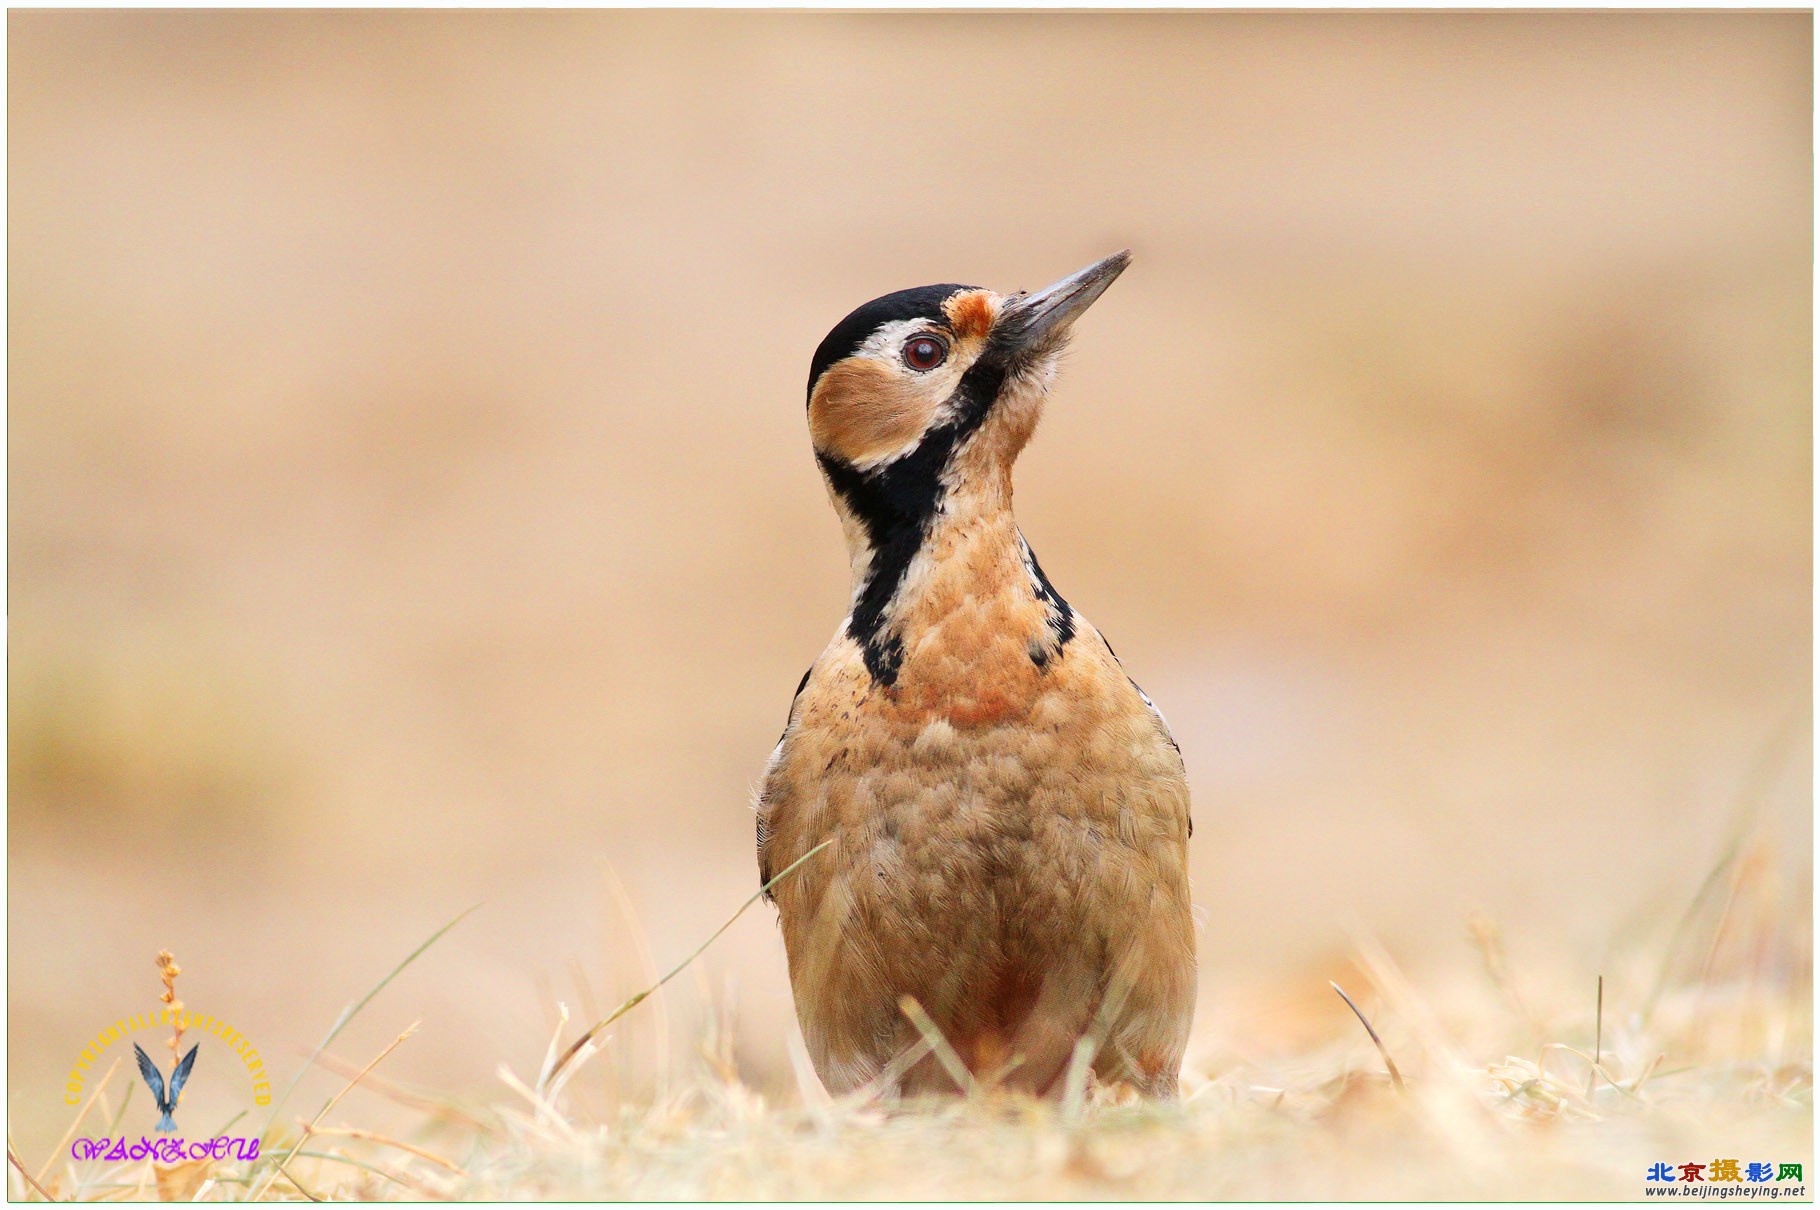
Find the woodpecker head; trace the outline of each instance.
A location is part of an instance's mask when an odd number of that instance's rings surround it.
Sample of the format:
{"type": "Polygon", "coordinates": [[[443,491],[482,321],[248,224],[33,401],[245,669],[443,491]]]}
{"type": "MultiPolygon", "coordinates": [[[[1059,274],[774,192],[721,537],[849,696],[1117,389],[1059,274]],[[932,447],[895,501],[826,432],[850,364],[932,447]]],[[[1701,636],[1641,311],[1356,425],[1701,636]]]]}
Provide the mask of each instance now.
{"type": "Polygon", "coordinates": [[[1120,251],[1037,292],[1004,295],[979,287],[945,284],[896,291],[861,306],[836,325],[816,350],[808,383],[808,420],[816,455],[837,494],[863,480],[887,488],[886,479],[925,480],[940,476],[993,420],[991,461],[1008,467],[1034,430],[1044,393],[1073,323],[1129,264],[1129,251],[1120,251]]]}
{"type": "Polygon", "coordinates": [[[888,682],[895,668],[887,617],[937,519],[947,517],[964,524],[995,521],[1015,538],[1010,512],[1010,467],[1034,431],[1056,363],[1074,322],[1129,264],[1129,251],[1120,251],[1034,293],[1007,294],[949,283],[899,291],[864,304],[836,325],[815,352],[808,383],[808,420],[815,452],[845,532],[853,569],[855,600],[849,630],[863,643],[875,675],[888,682]]]}

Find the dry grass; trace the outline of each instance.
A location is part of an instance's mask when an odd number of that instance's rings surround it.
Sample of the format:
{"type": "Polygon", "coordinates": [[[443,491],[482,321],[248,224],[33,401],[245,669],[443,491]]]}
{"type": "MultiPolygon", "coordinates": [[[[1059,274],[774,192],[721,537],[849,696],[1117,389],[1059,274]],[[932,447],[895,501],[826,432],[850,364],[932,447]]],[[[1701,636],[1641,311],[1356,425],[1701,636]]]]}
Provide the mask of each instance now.
{"type": "MultiPolygon", "coordinates": [[[[976,1087],[968,1097],[894,1104],[870,1092],[832,1100],[818,1086],[798,1045],[795,1095],[767,1095],[742,1080],[727,1019],[708,1030],[692,1070],[669,1072],[657,1096],[603,1111],[586,1081],[615,1060],[612,1024],[690,964],[701,950],[590,1030],[573,1028],[566,1007],[537,1074],[498,1070],[506,1095],[481,1109],[389,1083],[376,1071],[411,1028],[358,1068],[325,1052],[340,1030],[431,943],[426,942],[341,1017],[315,1057],[344,1083],[314,1115],[285,1117],[276,1105],[257,1162],[76,1166],[53,1159],[35,1171],[10,1154],[13,1197],[67,1200],[496,1199],[1001,1199],[1638,1198],[1648,1165],[1724,1158],[1812,1164],[1811,947],[1802,910],[1808,891],[1778,883],[1755,845],[1737,844],[1724,855],[1674,928],[1615,963],[1575,1000],[1544,979],[1511,969],[1496,923],[1479,916],[1467,924],[1483,965],[1420,987],[1371,938],[1357,938],[1350,975],[1360,995],[1281,1000],[1275,1013],[1330,1016],[1329,1037],[1292,1053],[1246,1053],[1243,1038],[1205,1030],[1190,1057],[1179,1105],[1119,1104],[1074,1095],[1042,1104],[976,1087]],[[389,1099],[415,1123],[405,1138],[337,1120],[336,1111],[354,1088],[389,1099]]],[[[118,1126],[127,1106],[110,1100],[111,1073],[78,1116],[118,1126]]]]}

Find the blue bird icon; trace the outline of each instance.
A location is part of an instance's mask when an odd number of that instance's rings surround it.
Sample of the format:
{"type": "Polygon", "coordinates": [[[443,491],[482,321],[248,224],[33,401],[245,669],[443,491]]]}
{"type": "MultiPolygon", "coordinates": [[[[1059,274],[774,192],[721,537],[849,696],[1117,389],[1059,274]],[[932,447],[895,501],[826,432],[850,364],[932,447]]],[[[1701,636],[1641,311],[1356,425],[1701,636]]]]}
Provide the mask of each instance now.
{"type": "Polygon", "coordinates": [[[155,1100],[156,1106],[162,1116],[156,1127],[157,1132],[172,1132],[177,1129],[172,1114],[195,1062],[199,1045],[193,1045],[173,1069],[168,1090],[158,1067],[136,1042],[134,1049],[140,1071],[155,1100]]]}

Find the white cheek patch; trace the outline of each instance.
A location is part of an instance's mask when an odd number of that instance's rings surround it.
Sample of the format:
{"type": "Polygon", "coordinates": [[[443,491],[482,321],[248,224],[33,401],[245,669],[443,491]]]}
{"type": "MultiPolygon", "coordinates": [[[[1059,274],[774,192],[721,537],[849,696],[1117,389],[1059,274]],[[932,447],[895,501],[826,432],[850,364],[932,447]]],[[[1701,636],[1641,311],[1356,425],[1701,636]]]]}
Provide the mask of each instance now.
{"type": "MultiPolygon", "coordinates": [[[[927,321],[919,319],[910,319],[889,322],[881,325],[855,350],[855,355],[872,357],[902,365],[902,346],[911,336],[931,330],[931,326],[927,321]]],[[[905,366],[905,373],[914,373],[905,366]]]]}
{"type": "Polygon", "coordinates": [[[1059,364],[1065,351],[1064,347],[1059,347],[1032,361],[1022,363],[1015,369],[1000,396],[1010,395],[1017,397],[1019,402],[1025,402],[1033,397],[1040,402],[1048,393],[1053,384],[1059,364]]]}

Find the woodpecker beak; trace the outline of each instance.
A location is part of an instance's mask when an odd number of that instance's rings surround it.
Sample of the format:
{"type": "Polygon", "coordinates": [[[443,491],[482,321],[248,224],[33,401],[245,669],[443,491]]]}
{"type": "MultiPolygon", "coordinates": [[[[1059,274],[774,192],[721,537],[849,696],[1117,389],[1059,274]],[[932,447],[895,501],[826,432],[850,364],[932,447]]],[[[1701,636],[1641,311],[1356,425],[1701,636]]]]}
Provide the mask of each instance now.
{"type": "Polygon", "coordinates": [[[1051,345],[1065,335],[1072,324],[1129,265],[1131,255],[1128,249],[1113,254],[1078,271],[1035,293],[1018,296],[1006,303],[1001,323],[1020,353],[1038,351],[1051,345]]]}

